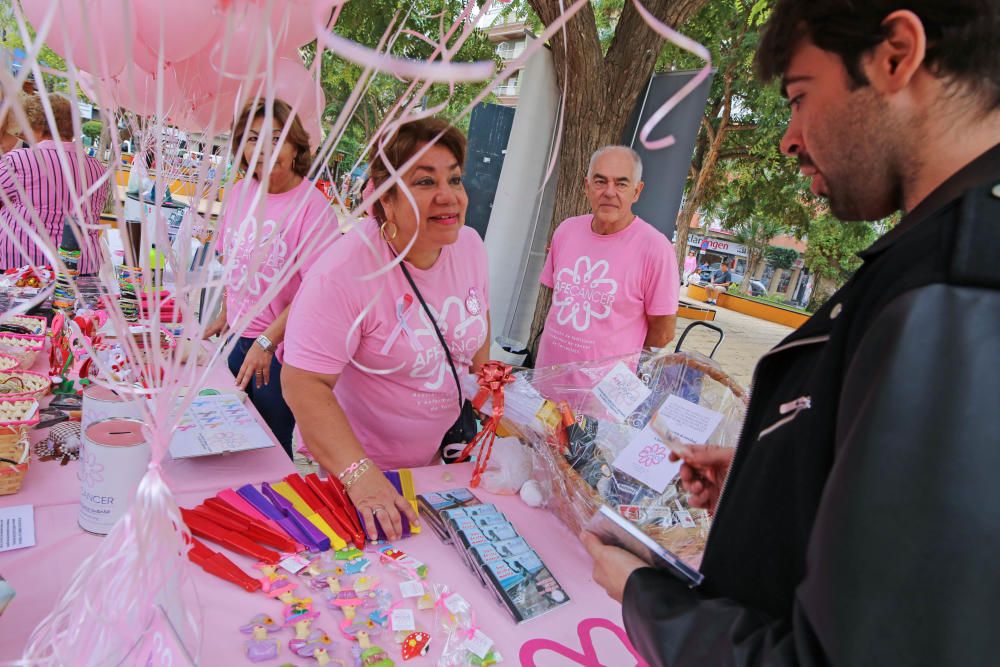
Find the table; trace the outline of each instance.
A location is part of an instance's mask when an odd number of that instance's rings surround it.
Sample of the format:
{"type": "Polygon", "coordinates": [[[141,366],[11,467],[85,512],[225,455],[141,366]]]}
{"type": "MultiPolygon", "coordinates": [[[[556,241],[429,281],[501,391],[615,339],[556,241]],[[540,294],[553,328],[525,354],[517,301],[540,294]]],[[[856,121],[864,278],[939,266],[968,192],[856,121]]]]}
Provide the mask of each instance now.
{"type": "MultiPolygon", "coordinates": [[[[603,617],[621,626],[621,607],[591,580],[591,561],[575,536],[546,510],[529,508],[515,496],[498,496],[476,489],[476,494],[485,502],[494,502],[547,564],[571,598],[571,603],[517,627],[450,545],[442,544],[429,526],[420,534],[396,543],[398,547],[429,565],[429,581],[448,584],[451,590],[461,593],[475,609],[477,625],[495,641],[507,665],[519,665],[518,654],[524,642],[537,638],[549,638],[579,652],[578,624],[586,618],[603,617]]],[[[58,601],[79,561],[98,547],[101,537],[86,533],[77,526],[78,496],[75,462],[63,467],[54,462],[34,463],[19,494],[0,497],[0,506],[34,504],[37,546],[0,554],[0,571],[18,593],[0,621],[0,662],[18,659],[30,633],[58,601]]],[[[258,612],[277,613],[278,604],[259,593],[250,593],[192,567],[192,579],[203,604],[204,636],[200,665],[250,665],[241,652],[245,637],[236,630],[258,612]]],[[[198,459],[165,462],[164,471],[181,507],[191,507],[224,487],[279,479],[295,469],[278,446],[266,449],[198,459]]],[[[470,464],[421,468],[412,471],[418,493],[467,486],[472,473],[470,464]]],[[[635,665],[635,660],[611,631],[599,630],[592,635],[603,665],[635,665]]],[[[429,656],[404,663],[408,665],[433,665],[440,653],[444,638],[433,630],[433,612],[418,612],[418,621],[435,635],[429,656]]],[[[550,651],[539,652],[535,664],[539,667],[556,667],[580,664],[550,651]]],[[[335,615],[320,604],[321,617],[315,624],[333,633],[335,615]]],[[[219,387],[233,382],[227,370],[220,364],[209,385],[219,387]]],[[[252,572],[250,560],[210,543],[209,547],[222,551],[247,572],[252,572]]],[[[258,664],[276,666],[288,662],[292,655],[282,648],[281,659],[258,664]]],[[[348,643],[337,635],[330,653],[336,656],[348,643]]],[[[280,635],[286,643],[292,633],[284,630],[280,635]]],[[[291,664],[312,664],[311,660],[299,659],[291,664]]],[[[386,634],[375,643],[386,646],[386,634]]],[[[399,594],[393,579],[394,597],[399,594]]]]}

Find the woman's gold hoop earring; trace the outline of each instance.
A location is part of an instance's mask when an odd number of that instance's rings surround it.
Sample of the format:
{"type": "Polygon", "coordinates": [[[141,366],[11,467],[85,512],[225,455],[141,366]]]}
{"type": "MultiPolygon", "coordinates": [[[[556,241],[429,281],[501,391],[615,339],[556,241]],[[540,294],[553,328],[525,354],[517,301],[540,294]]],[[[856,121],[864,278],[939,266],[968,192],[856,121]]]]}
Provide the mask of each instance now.
{"type": "Polygon", "coordinates": [[[391,241],[395,239],[398,233],[398,228],[396,224],[391,222],[387,220],[380,225],[380,232],[383,237],[386,241],[391,241]],[[388,225],[392,225],[392,231],[391,236],[387,236],[386,229],[388,225]]]}

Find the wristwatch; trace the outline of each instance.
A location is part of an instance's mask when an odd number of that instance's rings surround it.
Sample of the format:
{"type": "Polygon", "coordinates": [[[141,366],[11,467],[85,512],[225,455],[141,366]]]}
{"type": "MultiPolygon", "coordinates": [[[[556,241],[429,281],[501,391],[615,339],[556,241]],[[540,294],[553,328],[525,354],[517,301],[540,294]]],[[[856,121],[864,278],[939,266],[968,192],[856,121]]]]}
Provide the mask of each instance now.
{"type": "Polygon", "coordinates": [[[274,346],[271,340],[267,336],[262,334],[256,338],[255,342],[266,352],[273,352],[274,346]]]}

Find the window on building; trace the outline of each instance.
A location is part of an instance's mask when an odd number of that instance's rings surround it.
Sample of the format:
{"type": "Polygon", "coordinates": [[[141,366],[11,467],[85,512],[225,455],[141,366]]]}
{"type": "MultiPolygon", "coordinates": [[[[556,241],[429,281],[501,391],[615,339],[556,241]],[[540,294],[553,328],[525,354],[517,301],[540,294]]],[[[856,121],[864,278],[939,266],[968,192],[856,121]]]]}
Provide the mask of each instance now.
{"type": "Polygon", "coordinates": [[[781,293],[785,293],[789,286],[792,272],[784,269],[778,283],[777,292],[781,293]]]}

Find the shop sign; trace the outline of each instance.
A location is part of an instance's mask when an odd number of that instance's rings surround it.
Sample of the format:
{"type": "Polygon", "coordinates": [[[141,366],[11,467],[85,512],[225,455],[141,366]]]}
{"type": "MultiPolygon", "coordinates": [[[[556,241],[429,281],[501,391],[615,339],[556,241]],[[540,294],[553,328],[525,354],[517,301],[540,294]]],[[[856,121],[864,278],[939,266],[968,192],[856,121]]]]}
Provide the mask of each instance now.
{"type": "Polygon", "coordinates": [[[689,234],[688,239],[688,245],[698,247],[704,250],[732,255],[740,257],[747,257],[748,253],[746,247],[742,244],[720,239],[705,237],[695,234],[689,234]]]}

